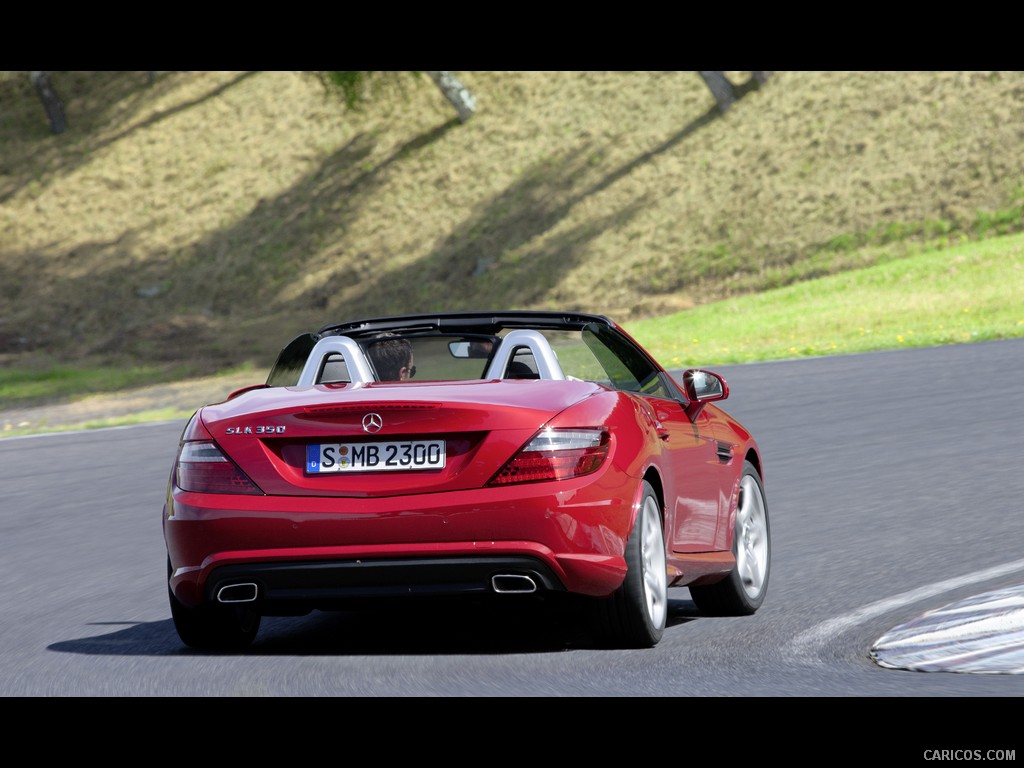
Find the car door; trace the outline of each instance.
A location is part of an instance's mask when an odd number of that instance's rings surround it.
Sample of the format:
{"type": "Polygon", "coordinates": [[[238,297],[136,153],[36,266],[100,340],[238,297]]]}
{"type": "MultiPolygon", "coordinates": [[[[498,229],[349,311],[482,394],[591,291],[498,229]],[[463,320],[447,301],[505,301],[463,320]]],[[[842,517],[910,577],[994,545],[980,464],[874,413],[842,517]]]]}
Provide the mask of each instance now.
{"type": "Polygon", "coordinates": [[[666,535],[672,551],[683,553],[703,552],[715,549],[720,519],[720,499],[725,481],[716,453],[717,442],[714,438],[709,417],[702,411],[692,420],[679,400],[668,397],[643,396],[656,422],[654,426],[659,434],[662,452],[661,465],[665,481],[666,535]]]}

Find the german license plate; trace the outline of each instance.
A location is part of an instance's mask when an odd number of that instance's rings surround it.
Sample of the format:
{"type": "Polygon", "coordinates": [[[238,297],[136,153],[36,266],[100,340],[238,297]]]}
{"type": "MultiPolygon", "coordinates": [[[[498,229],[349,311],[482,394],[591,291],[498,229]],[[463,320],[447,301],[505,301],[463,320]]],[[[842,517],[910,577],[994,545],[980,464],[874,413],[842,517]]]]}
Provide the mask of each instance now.
{"type": "Polygon", "coordinates": [[[446,445],[444,440],[404,441],[312,444],[307,445],[306,460],[306,473],[313,474],[360,471],[419,470],[441,469],[445,466],[446,445]]]}

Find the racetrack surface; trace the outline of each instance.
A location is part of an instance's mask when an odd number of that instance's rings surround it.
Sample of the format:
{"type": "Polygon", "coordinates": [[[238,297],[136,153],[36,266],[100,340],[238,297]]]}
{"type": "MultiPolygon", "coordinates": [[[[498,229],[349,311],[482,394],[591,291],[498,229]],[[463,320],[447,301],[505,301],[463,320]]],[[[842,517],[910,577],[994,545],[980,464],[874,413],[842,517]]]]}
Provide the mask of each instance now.
{"type": "MultiPolygon", "coordinates": [[[[883,525],[908,530],[908,543],[939,537],[945,550],[955,547],[957,536],[949,535],[969,524],[967,517],[946,532],[932,522],[916,534],[903,524],[898,502],[905,497],[914,506],[933,502],[948,508],[955,499],[964,499],[964,512],[977,513],[989,483],[1011,489],[1014,472],[1008,465],[1003,479],[994,467],[1013,463],[1020,454],[1021,439],[1013,435],[1022,413],[1019,405],[1021,365],[1016,361],[1024,346],[1015,340],[955,347],[883,352],[835,358],[721,368],[737,394],[725,406],[764,441],[777,439],[781,427],[766,423],[759,428],[755,412],[744,416],[749,397],[756,392],[756,370],[783,364],[792,376],[806,365],[813,388],[795,387],[795,402],[816,402],[821,392],[835,392],[835,402],[821,408],[823,426],[818,439],[835,443],[828,454],[839,461],[847,453],[862,457],[846,465],[860,468],[866,483],[880,476],[869,471],[876,464],[884,475],[917,469],[920,476],[937,482],[914,482],[911,473],[906,488],[895,488],[888,513],[881,506],[883,525]],[[985,451],[968,450],[962,460],[950,460],[964,443],[972,447],[990,441],[999,457],[988,463],[985,451]],[[939,473],[944,466],[951,472],[947,477],[939,473]]],[[[945,604],[888,630],[871,644],[869,657],[884,668],[917,671],[986,674],[1024,674],[1024,585],[1012,585],[945,604]]],[[[999,578],[1014,577],[1024,583],[1024,559],[1015,558],[870,603],[798,634],[792,649],[804,655],[809,647],[825,645],[828,637],[874,616],[999,578]]],[[[983,527],[985,514],[974,519],[983,527]]]]}
{"type": "Polygon", "coordinates": [[[510,602],[505,610],[454,611],[446,607],[268,619],[252,648],[242,655],[203,654],[183,648],[174,631],[167,605],[160,509],[183,421],[74,433],[0,439],[0,595],[6,610],[0,630],[0,692],[10,696],[747,696],[963,697],[1024,695],[1024,675],[887,668],[871,655],[880,640],[923,616],[1024,584],[1022,493],[1024,340],[721,367],[733,393],[723,405],[753,432],[762,447],[774,549],[770,586],[764,607],[753,617],[711,618],[699,614],[685,589],[673,590],[669,626],[659,646],[640,652],[597,648],[566,613],[535,612],[510,602]]]}

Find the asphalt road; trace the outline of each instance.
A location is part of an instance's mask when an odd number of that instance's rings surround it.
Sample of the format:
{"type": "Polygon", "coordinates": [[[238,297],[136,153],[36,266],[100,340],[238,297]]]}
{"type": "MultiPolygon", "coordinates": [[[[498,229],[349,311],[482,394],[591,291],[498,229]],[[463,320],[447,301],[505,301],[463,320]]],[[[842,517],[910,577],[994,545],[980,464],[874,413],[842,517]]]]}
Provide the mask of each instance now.
{"type": "Polygon", "coordinates": [[[510,603],[507,611],[461,612],[445,609],[267,619],[249,652],[235,655],[204,654],[183,648],[174,631],[167,606],[160,507],[182,422],[0,440],[0,694],[9,697],[313,697],[621,697],[996,697],[1024,695],[1024,675],[920,672],[883,668],[870,657],[871,644],[895,626],[972,595],[1024,584],[1024,476],[1019,470],[1024,451],[1024,339],[861,355],[722,367],[733,395],[723,404],[757,436],[763,452],[774,552],[769,592],[763,608],[752,618],[702,618],[683,589],[673,590],[669,628],[657,648],[639,651],[602,650],[588,643],[566,613],[530,612],[510,603]]]}

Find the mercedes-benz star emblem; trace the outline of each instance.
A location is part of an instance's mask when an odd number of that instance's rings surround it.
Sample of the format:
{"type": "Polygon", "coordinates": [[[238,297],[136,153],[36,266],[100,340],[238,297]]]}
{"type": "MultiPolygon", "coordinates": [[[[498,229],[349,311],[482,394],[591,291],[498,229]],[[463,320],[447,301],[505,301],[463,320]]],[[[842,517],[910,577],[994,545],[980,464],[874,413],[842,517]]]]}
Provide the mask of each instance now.
{"type": "Polygon", "coordinates": [[[382,418],[376,413],[367,413],[362,420],[362,426],[365,432],[370,433],[374,433],[379,432],[383,425],[382,418]]]}

